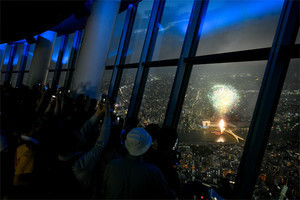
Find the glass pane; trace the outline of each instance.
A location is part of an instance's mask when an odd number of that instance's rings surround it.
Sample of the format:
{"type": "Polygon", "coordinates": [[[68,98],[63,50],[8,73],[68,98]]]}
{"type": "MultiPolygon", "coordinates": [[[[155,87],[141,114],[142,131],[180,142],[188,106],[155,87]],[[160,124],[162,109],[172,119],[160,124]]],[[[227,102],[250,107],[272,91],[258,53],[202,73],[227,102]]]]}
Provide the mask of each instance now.
{"type": "Polygon", "coordinates": [[[12,87],[16,87],[17,80],[18,78],[18,73],[12,73],[11,79],[10,83],[11,82],[12,87]]]}
{"type": "Polygon", "coordinates": [[[73,34],[69,34],[68,40],[67,43],[65,50],[63,54],[62,63],[62,69],[66,69],[68,66],[70,56],[74,40],[75,36],[75,33],[71,33],[73,34]]]}
{"type": "Polygon", "coordinates": [[[27,56],[26,66],[25,70],[28,71],[29,71],[33,56],[36,44],[31,44],[29,48],[28,57],[27,56]]]}
{"type": "Polygon", "coordinates": [[[8,67],[9,60],[11,49],[11,45],[7,45],[7,47],[6,47],[4,56],[3,60],[2,67],[1,71],[7,71],[7,67],[8,67]]]}
{"type": "Polygon", "coordinates": [[[135,69],[124,69],[120,83],[120,87],[118,93],[118,100],[116,106],[116,115],[120,116],[124,119],[125,119],[128,109],[132,92],[133,87],[137,71],[136,67],[135,69]]]}
{"type": "Polygon", "coordinates": [[[283,0],[272,1],[274,0],[253,1],[243,0],[238,1],[234,0],[227,0],[223,1],[215,0],[209,1],[208,9],[196,55],[201,55],[253,49],[258,48],[271,47],[275,34],[282,7],[283,4],[283,0]]]}
{"type": "Polygon", "coordinates": [[[27,72],[28,73],[24,73],[23,79],[23,83],[21,84],[26,85],[27,85],[28,77],[29,73],[27,72]]]}
{"type": "Polygon", "coordinates": [[[290,63],[288,71],[283,88],[273,123],[269,140],[264,156],[259,177],[257,181],[256,189],[254,192],[254,199],[278,199],[279,196],[286,197],[283,199],[300,199],[299,186],[299,140],[300,124],[299,126],[300,118],[300,59],[293,59],[290,63]]]}
{"type": "Polygon", "coordinates": [[[103,74],[102,79],[98,92],[98,94],[108,94],[108,91],[110,83],[113,70],[105,70],[103,74]]]}
{"type": "Polygon", "coordinates": [[[47,85],[49,85],[51,87],[53,79],[54,73],[55,72],[49,72],[47,78],[46,86],[47,85]]]}
{"type": "Polygon", "coordinates": [[[234,182],[243,149],[244,141],[247,136],[247,134],[263,77],[263,75],[267,61],[259,61],[255,62],[248,62],[217,64],[211,64],[194,66],[191,75],[183,106],[178,128],[179,142],[180,149],[184,152],[182,158],[181,162],[178,166],[179,175],[183,177],[183,182],[192,181],[199,181],[213,184],[220,185],[220,178],[227,178],[230,182],[234,182]],[[224,124],[221,129],[222,121],[223,119],[224,124]]]}
{"type": "Polygon", "coordinates": [[[6,73],[1,73],[1,77],[0,78],[1,78],[0,83],[3,84],[5,80],[6,73]]]}
{"type": "Polygon", "coordinates": [[[167,107],[174,79],[177,67],[161,67],[159,68],[150,68],[143,97],[143,98],[139,114],[140,125],[144,127],[149,124],[153,123],[157,124],[161,126],[164,120],[167,107]]]}
{"type": "Polygon", "coordinates": [[[17,47],[15,57],[14,57],[12,65],[13,65],[13,71],[19,71],[20,67],[23,54],[24,46],[24,44],[18,44],[17,47]]]}
{"type": "Polygon", "coordinates": [[[54,45],[52,56],[51,62],[50,65],[50,69],[55,69],[56,67],[56,65],[59,55],[60,48],[63,36],[59,36],[61,37],[56,37],[56,39],[54,45]]]}
{"type": "Polygon", "coordinates": [[[134,24],[130,41],[126,59],[125,61],[126,65],[128,63],[135,63],[139,62],[143,45],[150,17],[153,4],[153,0],[145,0],[147,1],[142,1],[139,3],[136,15],[134,24]]]}
{"type": "Polygon", "coordinates": [[[111,39],[111,42],[109,51],[108,56],[106,61],[106,65],[114,65],[119,45],[124,24],[124,23],[126,16],[126,11],[123,12],[118,14],[117,17],[115,25],[115,27],[113,35],[111,39]]]}
{"type": "Polygon", "coordinates": [[[4,57],[7,44],[1,44],[0,47],[0,71],[1,71],[3,63],[3,62],[4,58],[3,60],[4,57]]]}
{"type": "Polygon", "coordinates": [[[299,31],[300,33],[300,29],[299,27],[298,32],[295,44],[299,44],[300,42],[300,35],[299,31]]]}
{"type": "Polygon", "coordinates": [[[67,73],[66,71],[62,71],[60,75],[59,84],[60,87],[64,87],[64,85],[67,73]]]}
{"type": "Polygon", "coordinates": [[[178,58],[180,55],[184,39],[188,24],[194,0],[179,0],[173,1],[167,0],[164,9],[161,23],[159,27],[159,31],[152,60],[156,60],[171,59],[178,58]]]}

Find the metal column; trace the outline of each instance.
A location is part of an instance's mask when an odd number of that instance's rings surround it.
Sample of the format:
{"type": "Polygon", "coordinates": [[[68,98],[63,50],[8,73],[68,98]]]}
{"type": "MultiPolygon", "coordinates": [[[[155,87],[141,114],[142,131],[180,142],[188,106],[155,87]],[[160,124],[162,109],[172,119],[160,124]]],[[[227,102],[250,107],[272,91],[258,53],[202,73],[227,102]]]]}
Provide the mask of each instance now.
{"type": "Polygon", "coordinates": [[[64,35],[62,39],[59,52],[57,61],[56,66],[54,73],[52,84],[51,88],[55,89],[57,86],[57,85],[59,82],[62,66],[63,55],[65,51],[67,45],[68,39],[68,35],[64,35]]]}
{"type": "Polygon", "coordinates": [[[125,63],[125,59],[129,44],[135,18],[138,4],[134,5],[133,4],[129,4],[127,11],[123,29],[120,41],[116,58],[113,72],[110,84],[108,95],[112,100],[113,102],[110,103],[114,103],[116,100],[122,75],[123,69],[123,68],[116,67],[119,65],[123,65],[125,63]]]}
{"type": "Polygon", "coordinates": [[[137,121],[138,113],[140,108],[143,95],[146,83],[149,70],[149,68],[142,65],[144,62],[148,62],[151,61],[159,28],[159,24],[161,20],[163,11],[165,4],[165,0],[155,0],[153,6],[151,15],[147,30],[147,31],[141,56],[139,63],[138,69],[132,93],[129,107],[127,116],[127,120],[133,121],[137,121]]]}
{"type": "Polygon", "coordinates": [[[170,97],[165,119],[164,126],[167,126],[175,128],[177,127],[185,95],[189,81],[190,76],[192,69],[192,64],[188,64],[184,62],[184,59],[188,57],[194,57],[196,53],[201,33],[202,28],[208,5],[209,1],[205,0],[201,1],[195,0],[192,11],[184,41],[175,77],[173,86],[170,97]]]}
{"type": "Polygon", "coordinates": [[[73,69],[74,70],[78,55],[78,51],[81,43],[82,35],[83,35],[82,32],[84,31],[80,30],[82,31],[76,31],[74,40],[71,51],[70,56],[70,60],[69,64],[65,81],[64,86],[65,88],[69,89],[71,85],[73,73],[73,69]]]}
{"type": "Polygon", "coordinates": [[[11,47],[10,55],[8,64],[6,72],[5,81],[11,81],[11,79],[13,68],[13,60],[14,60],[17,48],[17,44],[12,44],[11,47]]]}
{"type": "Polygon", "coordinates": [[[21,61],[19,73],[18,78],[16,85],[17,88],[18,86],[19,88],[20,84],[22,84],[24,75],[24,73],[26,66],[28,54],[30,45],[28,43],[24,43],[24,47],[22,55],[22,59],[21,61]]]}
{"type": "Polygon", "coordinates": [[[263,158],[265,150],[269,137],[271,128],[278,103],[288,68],[290,59],[284,51],[285,48],[294,45],[299,26],[299,0],[286,0],[284,4],[271,50],[259,95],[255,109],[241,160],[234,190],[235,198],[242,199],[252,199],[253,192],[263,158]]]}

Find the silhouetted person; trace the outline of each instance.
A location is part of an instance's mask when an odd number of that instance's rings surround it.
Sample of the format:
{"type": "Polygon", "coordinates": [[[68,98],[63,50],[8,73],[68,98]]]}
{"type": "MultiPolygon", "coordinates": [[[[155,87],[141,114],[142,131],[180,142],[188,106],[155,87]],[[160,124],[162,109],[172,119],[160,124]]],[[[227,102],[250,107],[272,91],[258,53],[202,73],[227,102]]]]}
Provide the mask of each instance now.
{"type": "Polygon", "coordinates": [[[144,129],[140,128],[134,128],[127,134],[126,138],[125,145],[129,153],[125,158],[121,158],[112,160],[107,166],[104,175],[104,191],[106,199],[165,199],[175,198],[175,195],[169,187],[167,183],[160,170],[154,165],[143,161],[143,154],[145,154],[150,147],[152,143],[152,138],[144,129]]]}

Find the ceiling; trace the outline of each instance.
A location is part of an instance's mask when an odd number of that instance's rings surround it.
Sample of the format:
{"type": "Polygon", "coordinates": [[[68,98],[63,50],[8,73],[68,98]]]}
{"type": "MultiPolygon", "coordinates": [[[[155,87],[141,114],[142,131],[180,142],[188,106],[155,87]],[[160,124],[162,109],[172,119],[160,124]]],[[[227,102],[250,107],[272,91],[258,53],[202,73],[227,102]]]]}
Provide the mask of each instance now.
{"type": "MultiPolygon", "coordinates": [[[[90,10],[90,4],[93,0],[33,0],[29,1],[25,0],[1,0],[1,27],[0,44],[7,43],[20,40],[25,39],[30,43],[35,41],[33,37],[34,36],[51,29],[74,14],[75,16],[82,24],[75,28],[81,27],[80,26],[84,27],[85,20],[89,14],[90,10]]],[[[123,0],[121,6],[120,11],[126,10],[128,3],[132,3],[137,1],[135,0],[123,0]]],[[[68,30],[64,30],[62,31],[60,26],[59,30],[64,34],[68,32],[68,30]]]]}

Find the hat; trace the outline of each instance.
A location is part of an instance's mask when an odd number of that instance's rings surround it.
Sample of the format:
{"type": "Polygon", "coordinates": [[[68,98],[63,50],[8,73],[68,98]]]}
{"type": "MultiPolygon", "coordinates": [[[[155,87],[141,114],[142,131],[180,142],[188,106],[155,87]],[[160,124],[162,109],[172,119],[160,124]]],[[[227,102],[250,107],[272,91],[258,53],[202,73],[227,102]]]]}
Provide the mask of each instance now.
{"type": "Polygon", "coordinates": [[[148,150],[152,143],[152,139],[148,132],[146,131],[142,128],[134,128],[128,132],[125,143],[125,145],[130,155],[135,156],[139,156],[143,154],[148,150]]]}

